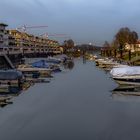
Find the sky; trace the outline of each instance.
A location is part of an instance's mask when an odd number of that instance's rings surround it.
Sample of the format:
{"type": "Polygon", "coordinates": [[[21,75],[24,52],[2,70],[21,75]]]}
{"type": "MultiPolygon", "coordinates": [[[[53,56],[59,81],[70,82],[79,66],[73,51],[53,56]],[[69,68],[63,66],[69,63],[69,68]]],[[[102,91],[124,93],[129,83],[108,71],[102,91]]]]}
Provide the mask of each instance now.
{"type": "Polygon", "coordinates": [[[50,38],[58,40],[62,42],[67,39],[73,39],[76,44],[88,43],[92,43],[92,44],[101,46],[106,41],[111,42],[118,30],[122,27],[127,27],[137,32],[140,37],[140,10],[139,6],[140,4],[140,0],[0,0],[0,22],[3,22],[9,25],[9,29],[13,29],[24,25],[31,26],[49,26],[46,28],[36,28],[28,30],[28,32],[34,34],[38,35],[46,33],[49,34],[65,34],[65,36],[61,36],[50,37],[50,38]]]}

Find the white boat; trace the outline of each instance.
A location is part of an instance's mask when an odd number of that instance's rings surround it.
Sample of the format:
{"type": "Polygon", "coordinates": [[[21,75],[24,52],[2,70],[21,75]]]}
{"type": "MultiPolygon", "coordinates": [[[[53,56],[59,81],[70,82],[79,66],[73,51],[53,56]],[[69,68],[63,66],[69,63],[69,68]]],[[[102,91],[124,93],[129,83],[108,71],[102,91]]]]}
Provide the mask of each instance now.
{"type": "Polygon", "coordinates": [[[110,73],[112,77],[117,83],[123,85],[121,84],[126,85],[140,85],[140,67],[138,66],[129,67],[131,66],[127,67],[113,68],[110,72],[110,73]]]}
{"type": "Polygon", "coordinates": [[[109,67],[104,68],[104,70],[110,71],[112,68],[117,68],[130,67],[128,65],[124,64],[117,63],[109,67]]]}

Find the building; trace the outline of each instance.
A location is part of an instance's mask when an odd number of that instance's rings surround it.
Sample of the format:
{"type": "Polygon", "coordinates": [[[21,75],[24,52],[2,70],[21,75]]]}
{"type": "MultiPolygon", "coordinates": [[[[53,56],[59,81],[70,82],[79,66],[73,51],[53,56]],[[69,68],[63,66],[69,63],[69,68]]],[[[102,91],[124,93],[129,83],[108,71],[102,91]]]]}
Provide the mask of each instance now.
{"type": "Polygon", "coordinates": [[[26,32],[21,32],[17,30],[9,30],[9,35],[13,37],[15,42],[16,43],[14,43],[16,47],[28,47],[32,48],[33,47],[52,48],[58,48],[59,46],[59,45],[58,41],[47,39],[49,38],[45,38],[37,36],[35,36],[30,34],[24,33],[26,32]]]}
{"type": "Polygon", "coordinates": [[[130,44],[126,43],[125,48],[125,50],[129,50],[127,51],[131,50],[131,52],[140,51],[140,40],[138,40],[137,43],[133,44],[130,44]]]}
{"type": "Polygon", "coordinates": [[[4,24],[5,23],[0,23],[0,47],[4,47],[8,46],[8,34],[6,28],[8,25],[4,24]]]}
{"type": "Polygon", "coordinates": [[[3,23],[0,23],[0,47],[10,47],[27,48],[35,48],[39,49],[41,48],[46,49],[51,52],[56,51],[62,52],[59,44],[58,41],[49,39],[50,38],[45,38],[40,36],[36,36],[31,34],[25,33],[27,32],[23,32],[13,29],[15,30],[6,30],[6,27],[9,26],[3,23]]]}

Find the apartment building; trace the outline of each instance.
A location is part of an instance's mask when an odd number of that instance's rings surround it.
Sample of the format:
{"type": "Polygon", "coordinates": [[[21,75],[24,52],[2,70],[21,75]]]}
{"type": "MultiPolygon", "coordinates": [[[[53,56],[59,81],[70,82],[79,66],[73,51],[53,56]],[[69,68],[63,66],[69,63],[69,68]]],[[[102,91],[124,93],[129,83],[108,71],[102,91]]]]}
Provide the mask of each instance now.
{"type": "Polygon", "coordinates": [[[131,52],[140,51],[140,40],[139,40],[134,44],[130,44],[126,43],[125,46],[125,50],[131,50],[131,52]]]}
{"type": "Polygon", "coordinates": [[[4,24],[5,23],[0,23],[0,47],[4,47],[8,46],[8,34],[6,28],[8,25],[4,24]]]}
{"type": "Polygon", "coordinates": [[[24,33],[26,32],[21,32],[17,30],[9,30],[9,35],[11,35],[15,40],[15,45],[18,47],[59,47],[59,45],[58,41],[47,39],[49,38],[45,38],[37,36],[35,36],[30,34],[24,33]]]}

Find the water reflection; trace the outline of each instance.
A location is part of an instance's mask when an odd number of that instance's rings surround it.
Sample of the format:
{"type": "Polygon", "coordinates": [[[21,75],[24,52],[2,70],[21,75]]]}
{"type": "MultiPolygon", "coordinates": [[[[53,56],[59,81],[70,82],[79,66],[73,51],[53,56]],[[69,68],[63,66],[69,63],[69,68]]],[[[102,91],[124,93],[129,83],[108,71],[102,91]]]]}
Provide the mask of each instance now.
{"type": "Polygon", "coordinates": [[[86,64],[87,59],[85,58],[87,57],[83,56],[83,64],[86,64]]]}
{"type": "Polygon", "coordinates": [[[0,107],[2,108],[8,105],[13,104],[13,101],[11,101],[13,97],[15,97],[19,95],[21,93],[17,93],[13,94],[9,92],[10,93],[4,93],[0,92],[0,107]]]}
{"type": "Polygon", "coordinates": [[[124,86],[120,86],[116,88],[113,90],[112,91],[112,97],[114,100],[125,101],[140,101],[140,86],[130,86],[126,85],[128,86],[122,85],[124,86]]]}
{"type": "Polygon", "coordinates": [[[70,69],[71,71],[74,67],[74,61],[69,61],[65,63],[64,66],[65,69],[70,69]]]}

